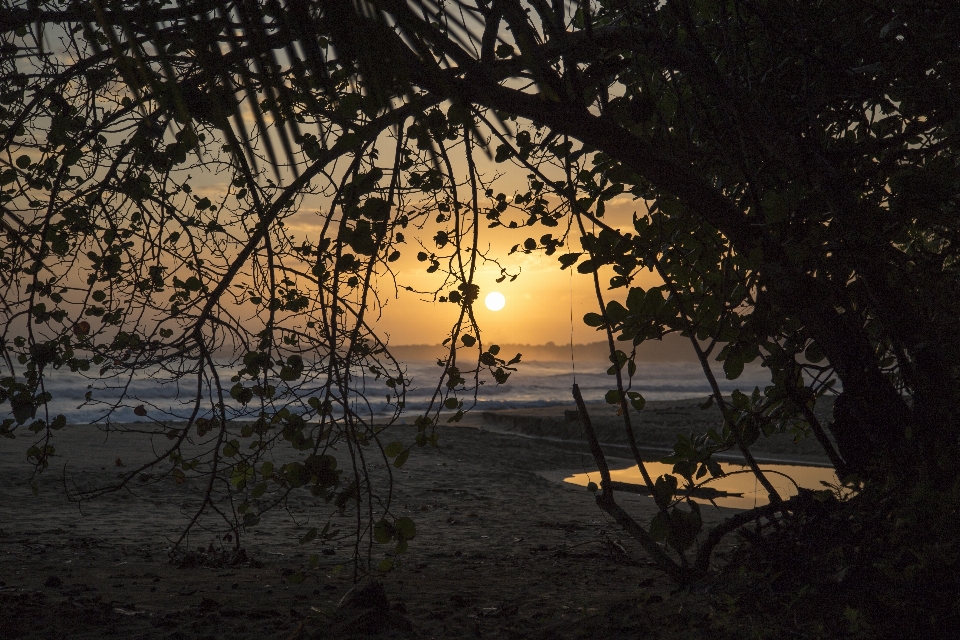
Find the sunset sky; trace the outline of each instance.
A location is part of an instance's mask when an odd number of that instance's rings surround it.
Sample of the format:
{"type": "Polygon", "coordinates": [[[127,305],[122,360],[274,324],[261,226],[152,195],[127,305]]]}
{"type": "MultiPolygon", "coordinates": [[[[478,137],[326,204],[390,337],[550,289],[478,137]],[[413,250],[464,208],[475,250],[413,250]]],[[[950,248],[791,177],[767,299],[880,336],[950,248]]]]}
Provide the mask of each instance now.
{"type": "MultiPolygon", "coordinates": [[[[487,228],[488,220],[481,218],[480,245],[510,273],[520,273],[515,281],[494,282],[502,274],[496,265],[479,263],[476,280],[481,292],[474,309],[485,343],[542,344],[549,342],[566,345],[571,339],[571,309],[574,342],[580,344],[606,339],[603,335],[582,323],[583,314],[597,309],[592,276],[578,273],[574,267],[561,271],[558,257],[565,253],[582,251],[576,227],[571,230],[571,241],[548,258],[541,251],[508,255],[510,248],[529,237],[538,238],[548,232],[559,238],[566,227],[565,219],[559,227],[548,228],[539,224],[529,228],[487,228]],[[504,309],[495,312],[486,308],[482,300],[493,290],[505,295],[504,309]]],[[[436,249],[431,237],[441,226],[430,223],[421,232],[409,227],[405,245],[400,246],[401,258],[392,264],[396,274],[396,290],[391,279],[383,278],[375,285],[381,300],[385,304],[379,319],[367,317],[392,345],[439,344],[447,337],[460,309],[456,304],[435,302],[430,297],[404,290],[408,286],[420,291],[435,290],[443,281],[440,273],[426,274],[427,263],[417,261],[416,254],[423,249],[415,240],[419,237],[426,250],[436,249]]],[[[285,229],[299,241],[317,242],[329,199],[307,195],[300,209],[285,221],[285,229]]],[[[477,151],[477,170],[489,181],[495,174],[500,176],[493,184],[494,190],[511,196],[527,190],[527,170],[509,163],[495,164],[477,151]]],[[[644,204],[625,194],[608,201],[604,222],[625,231],[631,231],[634,211],[644,211],[644,204]]],[[[227,187],[224,176],[207,174],[194,177],[195,194],[221,198],[227,187]]],[[[468,170],[458,147],[451,150],[451,161],[457,178],[465,181],[468,170]]],[[[612,272],[607,269],[600,271],[605,300],[626,298],[626,290],[611,291],[607,289],[612,272]]],[[[646,288],[660,284],[659,278],[645,270],[633,283],[646,288]]],[[[392,140],[384,144],[383,157],[392,157],[392,140]]],[[[493,202],[481,195],[481,209],[493,202]]]]}
{"type": "MultiPolygon", "coordinates": [[[[549,258],[540,252],[527,255],[520,252],[508,255],[510,248],[528,237],[537,237],[552,231],[556,237],[560,228],[549,229],[539,225],[529,229],[481,228],[481,247],[490,247],[491,252],[510,273],[521,273],[515,281],[494,282],[500,275],[499,268],[491,264],[478,266],[476,281],[482,291],[474,309],[485,342],[502,343],[543,344],[549,342],[565,344],[570,342],[572,305],[574,343],[585,343],[605,339],[602,335],[582,322],[584,313],[597,310],[592,275],[579,274],[573,267],[561,271],[558,256],[569,251],[582,251],[578,238],[572,231],[573,241],[549,258]],[[491,291],[500,291],[507,301],[502,311],[490,311],[482,302],[491,291]]],[[[378,289],[386,305],[376,325],[393,344],[438,344],[446,337],[458,313],[458,305],[431,301],[428,297],[402,289],[395,291],[392,282],[380,282],[378,289]]],[[[430,290],[442,282],[438,275],[425,273],[426,264],[415,259],[420,248],[408,235],[406,248],[401,250],[402,257],[395,264],[398,286],[410,286],[418,290],[430,290]]],[[[632,212],[641,204],[626,196],[611,201],[605,219],[613,226],[626,230],[630,229],[632,212]]],[[[290,229],[299,236],[311,230],[309,211],[303,211],[296,217],[300,227],[290,229]]],[[[656,276],[645,271],[636,282],[645,289],[660,282],[656,276]]],[[[606,300],[613,299],[614,292],[607,290],[610,273],[600,272],[606,300]]],[[[424,232],[422,237],[429,247],[431,233],[424,232]]],[[[616,298],[625,298],[625,290],[616,291],[616,298]]]]}

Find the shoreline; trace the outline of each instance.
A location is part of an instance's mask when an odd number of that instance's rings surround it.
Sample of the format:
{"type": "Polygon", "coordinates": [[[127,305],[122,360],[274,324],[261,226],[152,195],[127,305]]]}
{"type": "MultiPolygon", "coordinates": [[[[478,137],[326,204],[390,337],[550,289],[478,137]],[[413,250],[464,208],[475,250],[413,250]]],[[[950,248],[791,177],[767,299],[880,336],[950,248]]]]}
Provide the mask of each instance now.
{"type": "MultiPolygon", "coordinates": [[[[466,427],[538,441],[575,452],[590,451],[573,403],[558,402],[541,406],[507,409],[475,410],[467,413],[459,423],[446,423],[449,413],[442,414],[437,425],[437,429],[466,427]]],[[[639,450],[655,459],[671,454],[678,435],[699,435],[711,428],[719,428],[720,421],[715,409],[700,410],[700,399],[648,400],[642,412],[631,409],[631,422],[639,450]]],[[[789,433],[760,437],[749,447],[757,461],[761,463],[829,467],[831,463],[812,434],[796,443],[789,433]]],[[[624,431],[624,422],[616,406],[595,402],[586,404],[597,437],[608,458],[632,461],[633,457],[624,431]]],[[[112,422],[110,430],[98,423],[67,426],[63,432],[72,431],[78,427],[94,427],[106,434],[123,435],[133,430],[155,429],[154,435],[162,435],[162,429],[182,427],[186,421],[164,422],[112,422]]],[[[737,463],[743,461],[742,455],[734,450],[714,454],[718,461],[737,463]]],[[[823,425],[829,420],[832,403],[828,401],[817,408],[816,412],[823,425]]],[[[401,416],[389,429],[400,430],[412,427],[407,417],[401,416]]],[[[386,426],[382,419],[374,418],[372,426],[386,426]]],[[[243,420],[235,424],[241,425],[253,421],[243,420]]]]}
{"type": "MultiPolygon", "coordinates": [[[[641,453],[652,455],[656,459],[671,454],[678,435],[700,435],[710,428],[718,428],[719,418],[714,411],[700,409],[700,400],[649,400],[642,412],[631,411],[631,423],[641,453]]],[[[542,441],[579,451],[589,450],[576,414],[575,405],[550,407],[550,412],[540,409],[519,409],[483,412],[465,425],[542,441]]],[[[790,434],[777,434],[768,437],[761,436],[750,448],[758,462],[769,464],[781,464],[826,467],[833,467],[813,435],[795,444],[790,434]]],[[[626,438],[623,417],[618,415],[617,407],[600,403],[589,403],[587,409],[599,441],[608,458],[621,458],[632,462],[633,457],[626,438]]],[[[715,454],[719,461],[739,463],[744,459],[738,451],[732,451],[715,454]]],[[[818,407],[817,413],[822,423],[827,420],[831,406],[818,407]]]]}

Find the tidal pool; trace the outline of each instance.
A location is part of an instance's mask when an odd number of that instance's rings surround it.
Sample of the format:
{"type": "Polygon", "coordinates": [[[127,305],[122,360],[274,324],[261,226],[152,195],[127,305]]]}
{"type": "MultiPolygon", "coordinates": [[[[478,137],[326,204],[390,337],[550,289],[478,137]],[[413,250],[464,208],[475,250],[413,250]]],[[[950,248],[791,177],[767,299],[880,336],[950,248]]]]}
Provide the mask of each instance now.
{"type": "MultiPolygon", "coordinates": [[[[767,493],[747,467],[740,464],[721,462],[720,467],[726,475],[712,480],[703,486],[731,494],[743,494],[714,497],[712,502],[719,506],[740,509],[748,509],[768,503],[767,493]]],[[[821,482],[837,485],[839,481],[833,468],[825,467],[780,464],[761,464],[760,467],[780,495],[785,499],[797,494],[797,486],[810,489],[821,490],[826,488],[821,482]]],[[[628,468],[611,469],[611,480],[636,485],[644,485],[638,466],[634,465],[628,468]]],[[[658,462],[645,462],[646,469],[654,481],[661,475],[676,475],[681,487],[683,483],[682,478],[672,471],[674,465],[658,462]]],[[[599,470],[587,473],[578,473],[565,478],[566,482],[586,487],[590,481],[600,484],[599,470]]],[[[712,501],[704,497],[694,497],[695,501],[708,506],[712,501]]],[[[709,474],[701,479],[709,478],[709,474]]]]}

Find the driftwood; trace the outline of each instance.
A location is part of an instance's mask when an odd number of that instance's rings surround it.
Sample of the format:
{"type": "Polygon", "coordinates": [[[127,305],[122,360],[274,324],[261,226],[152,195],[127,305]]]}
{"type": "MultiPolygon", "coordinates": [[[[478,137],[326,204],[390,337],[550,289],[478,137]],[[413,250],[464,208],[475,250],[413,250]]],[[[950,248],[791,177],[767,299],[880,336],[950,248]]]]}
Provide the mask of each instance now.
{"type": "MultiPolygon", "coordinates": [[[[742,497],[743,493],[728,492],[709,487],[697,487],[690,490],[678,490],[679,495],[687,497],[707,499],[709,500],[726,497],[742,497]]],[[[646,485],[631,483],[620,482],[611,480],[609,484],[612,490],[641,495],[652,495],[650,489],[646,485]]]]}

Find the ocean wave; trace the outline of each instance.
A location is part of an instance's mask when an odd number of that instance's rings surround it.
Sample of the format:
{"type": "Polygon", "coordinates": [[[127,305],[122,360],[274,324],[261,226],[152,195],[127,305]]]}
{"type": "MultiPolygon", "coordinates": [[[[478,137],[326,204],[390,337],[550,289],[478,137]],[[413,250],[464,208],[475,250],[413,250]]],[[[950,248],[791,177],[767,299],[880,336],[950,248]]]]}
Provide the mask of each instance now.
{"type": "MultiPolygon", "coordinates": [[[[45,388],[54,398],[48,407],[50,417],[63,413],[71,424],[101,421],[110,413],[110,420],[116,422],[140,420],[133,412],[134,405],[144,404],[154,419],[183,419],[189,417],[195,404],[196,382],[188,379],[164,383],[147,372],[132,376],[121,383],[118,379],[91,379],[66,372],[55,372],[45,378],[45,388]],[[84,402],[88,391],[96,404],[84,402]],[[123,397],[123,406],[109,411],[123,397]]],[[[545,407],[572,404],[571,387],[576,380],[587,402],[601,402],[608,390],[615,388],[614,377],[607,374],[604,364],[578,365],[574,372],[569,363],[534,361],[520,364],[506,384],[498,385],[483,375],[474,400],[474,392],[458,392],[458,397],[477,411],[545,407]]],[[[645,363],[638,366],[631,388],[651,401],[705,398],[711,390],[698,363],[645,363]]],[[[426,410],[441,378],[442,370],[433,362],[407,362],[403,376],[411,382],[405,400],[404,414],[412,415],[426,410]]],[[[369,376],[358,376],[358,384],[369,399],[369,404],[363,403],[364,414],[380,417],[392,414],[396,406],[386,401],[388,390],[382,377],[378,380],[369,376]]],[[[718,380],[721,389],[726,395],[737,389],[747,392],[769,385],[769,371],[758,366],[747,368],[741,377],[734,381],[718,380]]],[[[242,413],[243,409],[227,397],[228,412],[242,413]]],[[[206,392],[204,399],[206,407],[215,400],[206,392]]]]}

